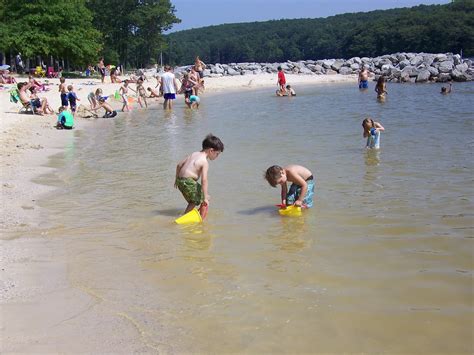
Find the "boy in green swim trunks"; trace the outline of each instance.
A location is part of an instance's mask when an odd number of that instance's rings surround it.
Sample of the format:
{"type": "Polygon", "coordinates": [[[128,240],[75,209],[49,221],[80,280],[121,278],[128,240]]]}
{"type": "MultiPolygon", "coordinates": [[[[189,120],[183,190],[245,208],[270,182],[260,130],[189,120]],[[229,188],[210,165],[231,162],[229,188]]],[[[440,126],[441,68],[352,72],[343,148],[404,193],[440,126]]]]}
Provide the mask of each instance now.
{"type": "Polygon", "coordinates": [[[190,211],[197,206],[201,204],[200,211],[203,220],[207,211],[207,207],[209,203],[208,186],[208,171],[209,165],[208,160],[215,160],[224,149],[224,145],[219,138],[210,134],[202,141],[202,150],[191,154],[177,164],[176,171],[176,176],[174,186],[179,189],[188,203],[185,213],[190,211]],[[199,178],[201,178],[201,184],[198,183],[199,178]]]}

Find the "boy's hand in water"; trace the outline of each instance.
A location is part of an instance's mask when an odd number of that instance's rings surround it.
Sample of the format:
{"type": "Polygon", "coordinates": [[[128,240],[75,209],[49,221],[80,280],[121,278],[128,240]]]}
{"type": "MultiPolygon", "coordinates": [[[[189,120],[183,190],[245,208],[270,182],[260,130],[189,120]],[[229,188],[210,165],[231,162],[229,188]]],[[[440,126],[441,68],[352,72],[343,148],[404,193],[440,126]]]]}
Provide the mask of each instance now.
{"type": "Polygon", "coordinates": [[[296,200],[294,204],[295,206],[300,207],[302,206],[302,201],[298,200],[296,200]]]}

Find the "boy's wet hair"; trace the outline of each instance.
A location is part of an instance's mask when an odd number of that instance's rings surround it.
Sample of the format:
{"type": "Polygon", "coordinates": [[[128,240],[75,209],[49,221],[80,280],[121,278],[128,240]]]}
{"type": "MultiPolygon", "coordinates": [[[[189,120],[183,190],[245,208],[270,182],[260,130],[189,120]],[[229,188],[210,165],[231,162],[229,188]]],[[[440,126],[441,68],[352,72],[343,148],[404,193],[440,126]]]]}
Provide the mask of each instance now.
{"type": "Polygon", "coordinates": [[[281,176],[283,169],[282,167],[277,165],[273,165],[267,169],[264,175],[264,177],[269,183],[272,187],[276,187],[277,185],[277,181],[281,176]]]}
{"type": "Polygon", "coordinates": [[[224,151],[224,145],[221,140],[217,137],[211,134],[208,134],[202,143],[202,148],[203,150],[211,148],[217,151],[222,152],[224,151]]]}
{"type": "Polygon", "coordinates": [[[73,85],[68,85],[67,87],[68,91],[72,91],[73,89],[73,85]]]}
{"type": "Polygon", "coordinates": [[[442,93],[447,92],[447,88],[443,86],[441,89],[441,92],[444,92],[442,93]]]}
{"type": "Polygon", "coordinates": [[[289,85],[287,85],[286,88],[289,89],[292,87],[289,85]]]}
{"type": "Polygon", "coordinates": [[[61,77],[60,80],[61,83],[64,83],[65,82],[65,78],[63,77],[61,77]]]}
{"type": "Polygon", "coordinates": [[[282,69],[281,65],[280,67],[279,65],[277,68],[278,71],[281,71],[282,69]]]}

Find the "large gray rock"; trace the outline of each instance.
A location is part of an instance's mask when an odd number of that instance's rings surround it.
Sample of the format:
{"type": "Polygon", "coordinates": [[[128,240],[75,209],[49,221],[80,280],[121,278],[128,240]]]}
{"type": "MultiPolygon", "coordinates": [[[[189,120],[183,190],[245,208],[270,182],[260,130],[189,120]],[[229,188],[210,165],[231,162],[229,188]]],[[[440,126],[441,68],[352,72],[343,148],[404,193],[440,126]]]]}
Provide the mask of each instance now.
{"type": "Polygon", "coordinates": [[[401,61],[400,60],[399,67],[400,69],[404,69],[405,67],[410,66],[410,61],[406,59],[401,61]]]}
{"type": "Polygon", "coordinates": [[[448,73],[440,73],[436,81],[439,82],[446,82],[450,80],[451,80],[451,75],[448,73]]]}
{"type": "Polygon", "coordinates": [[[427,82],[429,79],[431,75],[430,71],[426,69],[422,69],[418,74],[416,78],[416,82],[427,82]]]}
{"type": "Polygon", "coordinates": [[[397,62],[401,62],[407,59],[406,55],[402,53],[398,53],[395,55],[397,59],[397,62]]]}
{"type": "Polygon", "coordinates": [[[360,67],[359,63],[355,63],[354,61],[354,63],[350,65],[350,67],[352,70],[357,71],[361,68],[360,67]]]}
{"type": "Polygon", "coordinates": [[[368,57],[362,57],[361,59],[362,63],[367,64],[371,63],[372,61],[372,59],[368,57]]]}
{"type": "Polygon", "coordinates": [[[410,64],[413,66],[417,67],[421,64],[423,63],[423,57],[420,55],[416,55],[415,57],[410,60],[410,64]]]}
{"type": "Polygon", "coordinates": [[[459,64],[455,66],[455,69],[461,72],[465,72],[469,68],[467,64],[465,63],[461,63],[463,64],[459,64]]]}
{"type": "Polygon", "coordinates": [[[451,76],[454,81],[462,81],[460,82],[472,80],[472,77],[465,72],[462,72],[456,69],[455,69],[451,72],[451,76]]]}
{"type": "Polygon", "coordinates": [[[439,71],[434,67],[430,67],[432,66],[428,67],[427,69],[430,73],[432,77],[435,77],[439,75],[439,71]]]}
{"type": "Polygon", "coordinates": [[[352,74],[352,69],[348,67],[341,67],[339,71],[339,74],[346,75],[352,74]]]}
{"type": "Polygon", "coordinates": [[[344,60],[338,59],[331,65],[332,70],[339,71],[343,65],[344,64],[344,60]]]}
{"type": "Polygon", "coordinates": [[[442,73],[449,73],[453,68],[454,63],[451,61],[443,61],[439,64],[438,70],[442,73]]]}
{"type": "Polygon", "coordinates": [[[331,66],[334,64],[335,60],[333,59],[328,59],[330,60],[325,60],[322,62],[322,66],[326,69],[331,69],[331,66]]]}
{"type": "Polygon", "coordinates": [[[453,60],[455,65],[461,64],[462,60],[461,61],[461,56],[458,54],[457,54],[453,56],[453,60]]]}
{"type": "Polygon", "coordinates": [[[440,62],[447,61],[448,59],[447,55],[445,54],[436,54],[435,57],[434,61],[436,62],[440,62]]]}
{"type": "Polygon", "coordinates": [[[308,75],[313,75],[313,72],[309,69],[305,67],[303,67],[299,69],[299,73],[301,74],[308,75]]]}
{"type": "Polygon", "coordinates": [[[401,71],[400,69],[395,67],[391,67],[388,72],[388,76],[390,77],[399,79],[401,76],[401,71]]]}
{"type": "Polygon", "coordinates": [[[235,76],[240,75],[242,74],[240,72],[236,70],[231,67],[227,68],[227,74],[231,76],[235,76]]]}

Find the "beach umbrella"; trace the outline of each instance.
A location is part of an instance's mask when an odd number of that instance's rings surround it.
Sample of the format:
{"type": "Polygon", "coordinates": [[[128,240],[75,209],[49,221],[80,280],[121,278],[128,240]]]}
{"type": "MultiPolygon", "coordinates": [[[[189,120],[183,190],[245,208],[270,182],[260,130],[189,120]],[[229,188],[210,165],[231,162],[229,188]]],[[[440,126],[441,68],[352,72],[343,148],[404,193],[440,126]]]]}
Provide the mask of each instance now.
{"type": "Polygon", "coordinates": [[[10,65],[1,65],[0,68],[0,70],[6,70],[10,68],[10,65]]]}

